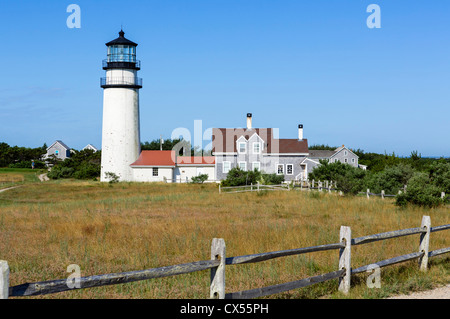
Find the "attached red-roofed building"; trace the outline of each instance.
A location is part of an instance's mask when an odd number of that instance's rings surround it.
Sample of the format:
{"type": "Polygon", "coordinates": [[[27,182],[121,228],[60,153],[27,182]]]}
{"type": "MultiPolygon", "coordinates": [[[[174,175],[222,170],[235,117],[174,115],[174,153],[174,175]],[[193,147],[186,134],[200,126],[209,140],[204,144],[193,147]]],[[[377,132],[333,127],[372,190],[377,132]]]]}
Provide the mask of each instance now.
{"type": "Polygon", "coordinates": [[[208,180],[212,182],[215,178],[215,157],[211,156],[207,156],[203,157],[199,156],[177,156],[176,151],[152,150],[147,151],[142,151],[137,161],[130,165],[133,170],[134,180],[137,182],[186,182],[191,181],[192,178],[201,174],[208,174],[208,180]]]}

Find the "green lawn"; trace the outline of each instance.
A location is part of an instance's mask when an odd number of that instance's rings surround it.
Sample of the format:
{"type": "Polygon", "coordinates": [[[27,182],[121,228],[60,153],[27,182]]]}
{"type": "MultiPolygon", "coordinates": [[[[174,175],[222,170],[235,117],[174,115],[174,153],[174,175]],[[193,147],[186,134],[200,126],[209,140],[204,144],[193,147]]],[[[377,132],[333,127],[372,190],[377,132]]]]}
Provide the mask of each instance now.
{"type": "Polygon", "coordinates": [[[9,168],[0,168],[0,190],[3,189],[16,186],[32,183],[40,182],[38,176],[40,174],[45,173],[45,170],[40,170],[9,168]]]}

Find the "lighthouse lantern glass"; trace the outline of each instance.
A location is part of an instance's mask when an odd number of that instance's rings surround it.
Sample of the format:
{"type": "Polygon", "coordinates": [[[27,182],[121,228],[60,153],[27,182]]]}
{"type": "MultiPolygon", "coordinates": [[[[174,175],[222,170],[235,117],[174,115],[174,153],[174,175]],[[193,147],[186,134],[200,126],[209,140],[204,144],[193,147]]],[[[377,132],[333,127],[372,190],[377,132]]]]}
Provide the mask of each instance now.
{"type": "Polygon", "coordinates": [[[132,63],[136,62],[136,47],[127,45],[114,45],[108,47],[108,62],[132,62],[132,63]]]}

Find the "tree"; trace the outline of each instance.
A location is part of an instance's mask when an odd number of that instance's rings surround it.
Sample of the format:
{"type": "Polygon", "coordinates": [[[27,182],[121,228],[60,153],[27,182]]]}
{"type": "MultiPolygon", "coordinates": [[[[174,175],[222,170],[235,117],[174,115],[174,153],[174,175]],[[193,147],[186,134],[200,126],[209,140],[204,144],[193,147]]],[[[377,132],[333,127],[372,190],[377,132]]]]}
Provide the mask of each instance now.
{"type": "Polygon", "coordinates": [[[429,176],[432,183],[442,191],[440,192],[445,192],[446,194],[450,194],[450,163],[446,162],[446,161],[442,159],[432,163],[429,167],[429,176]]]}
{"type": "Polygon", "coordinates": [[[338,190],[342,191],[346,194],[351,194],[355,195],[363,189],[364,178],[367,172],[359,168],[354,167],[350,165],[339,162],[330,163],[326,160],[321,160],[320,163],[321,165],[315,168],[309,175],[309,179],[320,180],[325,180],[336,181],[338,190]]]}
{"type": "Polygon", "coordinates": [[[66,159],[63,161],[57,161],[50,172],[48,173],[48,177],[54,179],[66,178],[87,179],[94,179],[100,177],[101,165],[101,151],[93,152],[95,151],[88,149],[84,149],[86,150],[78,151],[74,150],[71,155],[71,157],[66,159]]]}
{"type": "Polygon", "coordinates": [[[407,191],[397,195],[396,200],[396,205],[404,207],[407,206],[407,203],[430,208],[436,207],[444,203],[440,197],[441,193],[438,187],[432,183],[431,179],[429,178],[428,174],[421,172],[415,172],[409,181],[407,185],[407,191]]]}
{"type": "Polygon", "coordinates": [[[407,184],[409,180],[413,175],[414,171],[410,165],[406,164],[398,164],[398,165],[387,167],[381,172],[369,172],[366,177],[364,188],[369,189],[375,193],[381,193],[382,190],[384,190],[386,194],[397,194],[399,190],[403,188],[407,184]]]}

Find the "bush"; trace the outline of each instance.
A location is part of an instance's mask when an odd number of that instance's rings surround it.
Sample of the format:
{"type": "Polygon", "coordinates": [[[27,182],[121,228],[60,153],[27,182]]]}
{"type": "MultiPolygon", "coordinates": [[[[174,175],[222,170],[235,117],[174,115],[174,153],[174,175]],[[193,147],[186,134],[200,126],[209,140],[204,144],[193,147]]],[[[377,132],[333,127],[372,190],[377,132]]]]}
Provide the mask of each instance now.
{"type": "Polygon", "coordinates": [[[440,161],[432,163],[429,168],[429,176],[432,183],[438,187],[441,191],[447,193],[445,194],[450,194],[450,163],[447,163],[445,160],[441,161],[440,159],[440,161]]]}
{"type": "Polygon", "coordinates": [[[221,185],[224,186],[241,186],[253,184],[257,184],[258,180],[259,182],[261,178],[261,172],[255,169],[254,171],[246,171],[242,170],[238,167],[235,167],[229,171],[226,179],[221,181],[221,185]]]}
{"type": "Polygon", "coordinates": [[[388,167],[383,171],[367,175],[364,187],[366,189],[370,189],[374,193],[381,193],[382,190],[384,190],[386,194],[397,194],[399,190],[403,189],[404,185],[407,185],[408,181],[412,177],[414,172],[413,168],[409,165],[403,164],[399,164],[394,166],[388,167]]]}
{"type": "Polygon", "coordinates": [[[209,177],[208,174],[200,174],[200,175],[193,177],[192,178],[192,183],[197,183],[201,184],[205,182],[205,181],[208,180],[208,176],[209,177]]]}
{"type": "Polygon", "coordinates": [[[56,166],[51,169],[51,171],[46,175],[51,179],[56,179],[67,178],[71,178],[75,170],[73,169],[75,168],[68,167],[64,167],[56,166]]]}
{"type": "Polygon", "coordinates": [[[440,188],[433,184],[427,173],[417,172],[416,171],[409,181],[407,185],[407,191],[401,194],[397,195],[396,200],[396,206],[406,207],[408,203],[424,207],[430,207],[428,208],[436,207],[442,204],[443,200],[440,198],[441,194],[440,188]]]}
{"type": "MultiPolygon", "coordinates": [[[[31,160],[29,161],[21,161],[17,163],[11,164],[8,165],[9,168],[32,168],[32,162],[31,160]]],[[[46,166],[44,162],[40,161],[35,161],[35,169],[42,169],[46,168],[46,166]]]]}
{"type": "Polygon", "coordinates": [[[95,152],[91,150],[83,150],[81,151],[74,151],[71,155],[71,157],[66,159],[63,161],[56,161],[51,171],[48,176],[53,179],[65,178],[88,179],[92,179],[100,177],[101,167],[101,151],[95,152]]]}
{"type": "Polygon", "coordinates": [[[72,176],[77,179],[91,179],[96,178],[100,176],[100,166],[92,163],[87,162],[83,162],[77,169],[72,176]]]}
{"type": "Polygon", "coordinates": [[[109,184],[111,185],[115,183],[118,183],[119,181],[119,176],[116,174],[112,172],[105,172],[105,176],[108,181],[109,179],[109,184]]]}
{"type": "Polygon", "coordinates": [[[261,175],[261,179],[259,180],[260,184],[265,185],[278,185],[284,182],[285,180],[284,175],[278,175],[274,173],[272,174],[268,174],[262,173],[261,175]]]}
{"type": "Polygon", "coordinates": [[[328,180],[337,182],[337,189],[341,191],[346,194],[351,194],[355,195],[363,189],[364,183],[364,179],[366,175],[366,171],[359,168],[354,167],[350,165],[339,162],[330,163],[325,160],[320,160],[321,165],[315,168],[309,175],[309,180],[328,180]]]}

